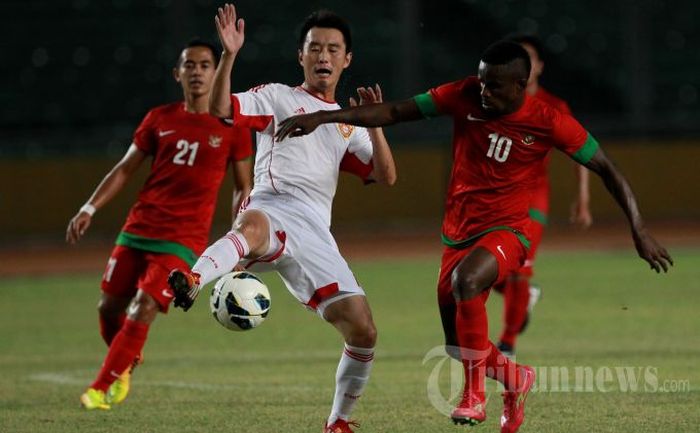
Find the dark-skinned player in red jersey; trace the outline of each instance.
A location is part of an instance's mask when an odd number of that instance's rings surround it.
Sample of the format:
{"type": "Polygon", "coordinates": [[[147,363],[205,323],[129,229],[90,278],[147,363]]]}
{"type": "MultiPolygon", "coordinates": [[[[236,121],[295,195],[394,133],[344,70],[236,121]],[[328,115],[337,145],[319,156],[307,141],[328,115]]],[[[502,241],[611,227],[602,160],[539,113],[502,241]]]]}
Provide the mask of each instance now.
{"type": "Polygon", "coordinates": [[[465,371],[463,398],[451,414],[454,423],[475,425],[485,420],[484,378],[486,374],[502,383],[505,389],[501,433],[515,433],[523,421],[525,400],[535,381],[533,368],[510,361],[488,340],[488,324],[485,306],[490,288],[523,265],[529,243],[530,220],[528,212],[535,176],[550,150],[555,147],[600,176],[609,191],[628,217],[637,253],[657,272],[667,271],[672,262],[668,252],[647,232],[629,183],[607,157],[595,139],[572,117],[529,95],[525,91],[530,69],[529,54],[517,43],[499,40],[482,54],[477,76],[442,85],[411,99],[291,117],[279,124],[277,139],[308,134],[322,123],[346,123],[369,128],[449,114],[454,120],[453,145],[453,166],[447,196],[442,238],[445,245],[438,285],[438,300],[448,353],[461,358],[465,371]]]}
{"type": "Polygon", "coordinates": [[[91,223],[93,214],[115,196],[133,176],[137,168],[151,157],[150,173],[117,239],[102,280],[102,294],[98,304],[100,332],[109,349],[101,368],[95,380],[79,398],[85,409],[107,409],[125,399],[129,391],[131,367],[140,359],[150,326],[159,312],[166,313],[174,295],[166,282],[169,270],[177,266],[188,270],[207,245],[218,192],[229,165],[233,166],[235,192],[232,203],[232,221],[242,201],[252,190],[252,140],[250,129],[227,126],[208,113],[209,94],[218,58],[216,48],[202,41],[194,40],[183,49],[172,74],[183,89],[184,100],[154,108],[148,113],[134,134],[133,141],[125,155],[105,177],[87,202],[69,222],[65,239],[72,244],[79,241],[91,223]]]}
{"type": "MultiPolygon", "coordinates": [[[[541,289],[530,284],[537,253],[548,218],[550,185],[548,173],[549,157],[535,174],[537,178],[529,207],[531,227],[528,237],[530,245],[524,265],[517,271],[507,277],[501,285],[494,286],[494,290],[503,293],[504,299],[503,329],[496,347],[504,354],[512,358],[515,354],[515,348],[518,335],[524,331],[529,322],[531,309],[540,297],[541,289]]],[[[531,70],[526,89],[528,94],[545,102],[565,114],[572,115],[570,108],[565,101],[543,88],[539,81],[544,69],[543,50],[540,40],[536,36],[515,34],[507,37],[507,40],[518,43],[528,52],[531,63],[531,70]]],[[[574,163],[577,182],[577,191],[576,198],[572,206],[570,221],[581,228],[587,228],[593,223],[589,207],[589,173],[585,166],[574,163]]]]}

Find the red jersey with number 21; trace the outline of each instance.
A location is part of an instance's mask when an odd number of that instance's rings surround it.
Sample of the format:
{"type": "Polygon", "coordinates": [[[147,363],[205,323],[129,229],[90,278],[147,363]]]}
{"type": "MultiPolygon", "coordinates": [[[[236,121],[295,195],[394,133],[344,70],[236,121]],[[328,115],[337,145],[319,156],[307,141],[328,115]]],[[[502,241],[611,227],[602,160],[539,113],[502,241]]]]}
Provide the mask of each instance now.
{"type": "Polygon", "coordinates": [[[133,142],[140,150],[153,157],[150,173],[138,196],[137,202],[133,205],[123,228],[123,232],[148,238],[173,242],[186,246],[197,254],[201,253],[207,244],[218,192],[229,163],[252,156],[252,141],[249,129],[228,126],[207,113],[197,114],[185,111],[184,102],[157,107],[149,112],[134,134],[133,142]]]}
{"type": "Polygon", "coordinates": [[[492,118],[481,108],[480,85],[478,77],[469,77],[463,80],[442,85],[432,89],[427,94],[416,96],[415,101],[426,118],[442,114],[452,116],[454,120],[453,143],[453,165],[447,194],[445,215],[443,222],[443,236],[452,241],[460,241],[497,226],[506,226],[528,235],[529,230],[529,220],[528,210],[533,189],[545,159],[551,148],[555,147],[571,156],[580,163],[586,163],[594,154],[598,144],[582,126],[572,117],[535,98],[526,95],[524,105],[514,113],[492,118]]]}

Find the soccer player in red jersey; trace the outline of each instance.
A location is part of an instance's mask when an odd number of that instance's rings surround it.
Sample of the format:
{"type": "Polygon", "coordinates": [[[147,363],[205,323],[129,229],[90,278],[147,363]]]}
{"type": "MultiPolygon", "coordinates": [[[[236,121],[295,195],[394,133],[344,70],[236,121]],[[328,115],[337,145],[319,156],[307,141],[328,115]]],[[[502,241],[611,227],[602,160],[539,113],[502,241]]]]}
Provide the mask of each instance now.
{"type": "Polygon", "coordinates": [[[531,62],[526,51],[517,43],[501,41],[490,46],[482,55],[477,76],[442,85],[412,99],[295,116],[280,123],[276,135],[278,139],[307,134],[323,123],[342,122],[365,127],[376,127],[448,114],[454,118],[453,162],[441,238],[445,245],[438,285],[438,300],[448,353],[462,359],[465,372],[465,385],[462,399],[451,415],[454,422],[475,425],[485,420],[484,376],[488,375],[505,386],[501,433],[515,433],[523,421],[525,400],[535,381],[535,371],[530,367],[518,364],[504,357],[488,339],[488,323],[485,305],[490,289],[522,266],[527,254],[531,225],[528,211],[536,177],[549,151],[555,147],[598,174],[629,220],[636,249],[641,257],[657,272],[667,271],[673,260],[646,229],[630,186],[599,146],[598,142],[572,117],[527,94],[526,89],[531,62]]]}
{"type": "MultiPolygon", "coordinates": [[[[528,323],[531,308],[540,296],[540,289],[530,284],[536,254],[542,238],[544,228],[547,223],[549,207],[549,185],[548,168],[549,158],[547,157],[536,174],[537,179],[530,203],[529,213],[531,221],[531,228],[529,236],[530,245],[524,265],[506,278],[504,282],[494,289],[504,294],[504,326],[497,347],[506,356],[514,356],[517,336],[523,332],[528,323]]],[[[531,62],[531,69],[526,89],[527,93],[547,103],[567,115],[572,115],[570,108],[566,102],[546,90],[540,85],[539,80],[544,68],[541,43],[538,38],[528,35],[511,35],[507,40],[518,43],[528,52],[531,62]]],[[[575,164],[578,187],[576,199],[572,207],[571,221],[583,228],[588,228],[592,222],[589,204],[589,180],[588,171],[583,165],[575,164]]]]}
{"type": "Polygon", "coordinates": [[[139,126],[125,155],[104,178],[87,202],[69,222],[65,239],[71,243],[77,242],[89,227],[94,213],[116,195],[130,179],[140,165],[152,156],[150,173],[118,236],[102,280],[102,295],[98,304],[100,332],[109,349],[99,374],[79,400],[86,409],[109,409],[112,404],[121,402],[128,393],[131,367],[140,360],[149,327],[160,311],[166,314],[173,295],[167,283],[168,271],[174,267],[189,268],[206,246],[219,189],[229,164],[233,165],[235,189],[231,211],[234,218],[242,200],[252,190],[252,139],[249,129],[227,126],[208,113],[209,93],[218,59],[217,51],[207,43],[195,40],[189,43],[182,51],[173,72],[175,80],[182,86],[184,101],[156,107],[149,112],[139,126]]]}

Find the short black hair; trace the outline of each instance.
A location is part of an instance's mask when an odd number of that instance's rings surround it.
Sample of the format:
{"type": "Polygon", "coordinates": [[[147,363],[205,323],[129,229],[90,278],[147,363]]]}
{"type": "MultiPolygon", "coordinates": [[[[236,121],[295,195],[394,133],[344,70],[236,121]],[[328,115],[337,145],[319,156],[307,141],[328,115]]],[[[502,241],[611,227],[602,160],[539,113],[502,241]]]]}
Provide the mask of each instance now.
{"type": "Polygon", "coordinates": [[[180,67],[182,59],[182,52],[186,49],[196,47],[203,47],[208,49],[211,51],[214,61],[214,65],[217,66],[220,58],[219,50],[211,43],[202,39],[195,37],[190,40],[184,45],[180,51],[176,64],[176,68],[180,67]]]}
{"type": "Polygon", "coordinates": [[[299,35],[298,44],[299,49],[302,50],[308,32],[312,27],[329,28],[336,29],[342,33],[346,47],[346,52],[348,53],[352,51],[352,39],[350,27],[347,21],[335,13],[329,10],[322,9],[312,13],[306,18],[301,27],[299,35]]]}
{"type": "Polygon", "coordinates": [[[526,44],[531,46],[535,51],[540,60],[543,60],[545,54],[543,45],[541,39],[535,35],[518,33],[514,33],[506,36],[503,40],[511,41],[520,44],[526,44]]]}
{"type": "Polygon", "coordinates": [[[491,65],[504,65],[519,59],[524,63],[526,70],[525,80],[529,77],[531,66],[531,62],[527,51],[518,43],[506,40],[500,40],[489,46],[481,55],[481,60],[485,63],[491,65]]]}

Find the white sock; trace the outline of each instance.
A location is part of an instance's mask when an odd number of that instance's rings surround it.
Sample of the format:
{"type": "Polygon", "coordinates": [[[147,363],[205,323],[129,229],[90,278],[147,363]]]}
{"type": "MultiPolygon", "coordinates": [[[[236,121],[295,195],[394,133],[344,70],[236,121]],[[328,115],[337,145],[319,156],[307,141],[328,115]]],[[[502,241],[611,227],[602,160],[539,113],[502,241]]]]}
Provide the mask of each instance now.
{"type": "Polygon", "coordinates": [[[374,356],[374,348],[364,348],[356,347],[346,344],[337,369],[336,378],[336,387],[334,400],[331,413],[327,423],[330,425],[340,418],[347,421],[350,417],[355,404],[362,394],[370,375],[374,356]]]}
{"type": "Polygon", "coordinates": [[[208,283],[229,272],[237,265],[241,258],[246,256],[250,251],[245,237],[239,231],[231,231],[207,248],[192,268],[192,272],[200,275],[200,287],[204,287],[208,283]]]}

